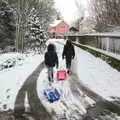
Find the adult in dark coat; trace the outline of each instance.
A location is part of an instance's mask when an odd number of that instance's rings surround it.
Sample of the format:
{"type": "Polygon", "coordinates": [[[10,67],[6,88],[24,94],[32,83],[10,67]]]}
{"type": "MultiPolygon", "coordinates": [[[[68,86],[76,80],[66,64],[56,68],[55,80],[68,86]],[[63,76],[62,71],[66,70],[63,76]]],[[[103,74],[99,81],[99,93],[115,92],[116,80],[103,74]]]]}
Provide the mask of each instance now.
{"type": "Polygon", "coordinates": [[[66,67],[68,70],[68,74],[71,66],[71,62],[73,58],[74,60],[75,54],[75,52],[74,47],[71,41],[69,40],[67,40],[66,45],[65,43],[62,55],[63,60],[65,57],[66,61],[66,67]]]}
{"type": "Polygon", "coordinates": [[[56,48],[55,48],[54,44],[49,44],[47,50],[47,52],[45,54],[45,59],[44,57],[45,61],[45,65],[47,66],[48,70],[48,77],[49,81],[53,81],[53,67],[55,67],[55,65],[58,69],[58,57],[56,52],[56,48]]]}

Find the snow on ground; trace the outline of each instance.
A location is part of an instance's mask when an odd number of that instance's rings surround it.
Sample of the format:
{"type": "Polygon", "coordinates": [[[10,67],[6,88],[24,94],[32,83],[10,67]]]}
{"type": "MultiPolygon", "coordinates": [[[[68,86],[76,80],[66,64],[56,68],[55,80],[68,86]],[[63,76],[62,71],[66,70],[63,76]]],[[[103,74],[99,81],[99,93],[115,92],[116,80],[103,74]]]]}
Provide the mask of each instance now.
{"type": "Polygon", "coordinates": [[[113,31],[115,32],[110,32],[98,33],[85,34],[85,35],[94,36],[107,36],[108,38],[108,36],[112,37],[110,36],[116,37],[120,37],[120,32],[118,31],[113,31]]]}
{"type": "Polygon", "coordinates": [[[37,87],[38,95],[43,104],[50,113],[52,113],[52,111],[56,111],[54,112],[59,116],[64,115],[65,112],[67,116],[69,116],[73,113],[70,113],[74,110],[78,110],[80,114],[81,115],[86,113],[86,111],[83,105],[76,99],[75,98],[72,93],[70,87],[68,80],[69,78],[64,81],[57,81],[57,80],[56,78],[53,84],[52,82],[52,86],[50,86],[48,81],[47,74],[47,69],[45,68],[40,75],[38,80],[37,87]],[[52,103],[48,102],[45,96],[44,95],[44,91],[45,89],[49,89],[52,88],[57,88],[57,89],[61,95],[60,100],[57,101],[52,103]],[[79,109],[76,107],[79,106],[79,109]]]}
{"type": "MultiPolygon", "coordinates": [[[[72,71],[76,72],[79,77],[79,79],[95,92],[107,99],[111,100],[110,96],[119,97],[120,97],[120,86],[119,88],[120,80],[120,72],[119,72],[106,63],[106,62],[99,58],[95,57],[91,54],[86,51],[83,50],[77,47],[75,47],[75,53],[76,53],[74,61],[72,63],[73,68],[72,71]]],[[[56,40],[62,43],[64,42],[65,44],[64,40],[58,40],[60,39],[56,40]]]]}
{"type": "Polygon", "coordinates": [[[76,51],[76,57],[74,61],[74,69],[76,65],[76,69],[75,69],[78,75],[80,80],[83,82],[90,88],[95,92],[107,99],[110,99],[111,96],[115,96],[120,97],[120,86],[119,88],[120,80],[120,72],[119,72],[106,63],[106,62],[99,58],[94,57],[93,55],[83,50],[76,47],[75,49],[76,51]]]}
{"type": "Polygon", "coordinates": [[[4,54],[0,54],[0,64],[1,64],[5,61],[12,58],[23,58],[24,56],[18,53],[8,53],[10,54],[6,53],[4,54]]]}
{"type": "MultiPolygon", "coordinates": [[[[78,75],[80,80],[84,83],[90,88],[97,93],[105,98],[110,100],[110,96],[114,96],[120,97],[120,86],[119,88],[120,80],[120,72],[119,72],[111,67],[109,65],[99,58],[94,57],[94,56],[87,52],[79,48],[75,47],[76,56],[72,63],[73,67],[72,71],[76,72],[78,75]]],[[[20,89],[26,79],[34,70],[40,62],[44,61],[44,57],[39,55],[33,56],[32,55],[28,56],[17,53],[9,53],[7,54],[1,54],[0,57],[0,64],[1,64],[6,60],[12,58],[23,58],[23,59],[19,65],[19,60],[18,62],[14,67],[10,68],[0,71],[0,109],[3,110],[5,106],[5,104],[7,105],[7,109],[11,108],[11,110],[14,106],[15,99],[19,89],[20,89]]],[[[58,81],[54,82],[53,85],[58,88],[59,91],[65,91],[61,93],[63,93],[60,101],[52,103],[52,104],[48,103],[42,93],[43,93],[43,89],[44,89],[50,86],[48,86],[47,74],[47,70],[45,67],[39,77],[37,88],[40,99],[42,99],[43,104],[44,104],[50,107],[46,107],[57,111],[62,112],[63,109],[66,110],[65,106],[64,106],[62,101],[67,101],[67,106],[74,106],[70,108],[76,109],[76,104],[82,104],[77,99],[73,98],[73,96],[70,89],[69,88],[69,82],[66,80],[64,83],[62,82],[59,83],[58,81]],[[58,106],[58,103],[61,107],[61,111],[56,109],[60,109],[60,107],[56,107],[58,106]]],[[[66,41],[62,39],[55,40],[57,39],[51,39],[53,40],[49,40],[48,44],[51,43],[55,43],[57,50],[57,51],[59,58],[59,69],[65,69],[65,62],[62,58],[61,54],[62,56],[63,45],[66,41]],[[58,44],[58,43],[62,43],[62,44],[58,44]]],[[[86,112],[83,105],[81,105],[79,110],[82,114],[86,112]]]]}
{"type": "Polygon", "coordinates": [[[23,64],[24,58],[26,56],[21,55],[17,53],[16,54],[12,53],[10,54],[2,54],[0,58],[0,71],[5,70],[10,70],[8,69],[12,68],[16,66],[19,66],[23,64]]]}
{"type": "Polygon", "coordinates": [[[86,45],[86,47],[87,47],[94,50],[102,53],[112,57],[118,60],[120,60],[120,55],[115,53],[109,52],[111,51],[107,51],[100,49],[91,47],[86,45]]]}
{"type": "Polygon", "coordinates": [[[97,48],[92,47],[87,45],[83,45],[77,42],[74,42],[79,45],[79,44],[83,46],[87,47],[93,50],[100,52],[104,54],[112,57],[118,60],[120,60],[120,55],[119,54],[113,53],[109,51],[104,50],[97,48]]]}
{"type": "MultiPolygon", "coordinates": [[[[47,109],[48,111],[52,113],[52,110],[54,110],[56,114],[61,116],[65,114],[69,120],[70,116],[70,115],[74,115],[78,113],[73,111],[78,111],[79,115],[76,115],[77,119],[81,119],[80,118],[81,115],[86,113],[86,108],[85,110],[86,105],[83,105],[81,101],[77,100],[79,99],[75,97],[72,92],[70,88],[70,84],[69,80],[71,76],[67,76],[69,77],[64,81],[58,81],[56,77],[56,71],[60,69],[60,70],[65,69],[66,69],[65,60],[62,60],[62,56],[60,55],[62,55],[63,45],[58,43],[60,42],[59,41],[53,40],[48,42],[50,43],[54,43],[56,45],[56,49],[58,54],[59,62],[59,67],[58,69],[54,68],[54,81],[50,87],[47,74],[47,68],[44,68],[39,77],[37,83],[37,89],[38,95],[43,104],[47,109]],[[52,103],[48,102],[45,96],[44,95],[44,90],[47,89],[52,88],[52,87],[57,89],[61,95],[60,100],[57,101],[52,103]]],[[[86,99],[86,104],[90,104],[88,101],[91,99],[87,100],[87,97],[86,99]]],[[[61,40],[63,44],[66,41],[62,40],[61,40]]],[[[93,104],[93,100],[91,103],[92,104],[93,104]]],[[[82,97],[81,99],[83,99],[82,97]]],[[[84,99],[83,101],[85,101],[84,99]]]]}
{"type": "Polygon", "coordinates": [[[0,64],[4,63],[4,61],[9,60],[13,60],[11,59],[17,60],[17,58],[21,58],[22,59],[22,63],[21,61],[17,61],[15,66],[11,67],[12,68],[5,69],[1,71],[0,72],[0,110],[5,110],[12,109],[14,108],[14,104],[16,97],[17,94],[19,90],[28,76],[31,74],[41,61],[43,61],[43,56],[37,55],[33,55],[35,56],[28,54],[30,55],[26,55],[17,53],[8,53],[4,54],[1,54],[0,57],[0,64]]]}

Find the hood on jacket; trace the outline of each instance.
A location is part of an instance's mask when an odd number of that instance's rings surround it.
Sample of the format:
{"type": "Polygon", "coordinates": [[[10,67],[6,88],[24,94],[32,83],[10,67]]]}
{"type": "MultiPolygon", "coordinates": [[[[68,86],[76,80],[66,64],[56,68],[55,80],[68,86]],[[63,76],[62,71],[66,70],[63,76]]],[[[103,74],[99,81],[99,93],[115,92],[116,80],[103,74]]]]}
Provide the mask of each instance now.
{"type": "Polygon", "coordinates": [[[72,45],[72,44],[71,40],[67,40],[66,45],[66,46],[71,47],[72,45]]]}
{"type": "Polygon", "coordinates": [[[49,44],[47,50],[48,51],[56,51],[55,45],[53,44],[49,44]]]}

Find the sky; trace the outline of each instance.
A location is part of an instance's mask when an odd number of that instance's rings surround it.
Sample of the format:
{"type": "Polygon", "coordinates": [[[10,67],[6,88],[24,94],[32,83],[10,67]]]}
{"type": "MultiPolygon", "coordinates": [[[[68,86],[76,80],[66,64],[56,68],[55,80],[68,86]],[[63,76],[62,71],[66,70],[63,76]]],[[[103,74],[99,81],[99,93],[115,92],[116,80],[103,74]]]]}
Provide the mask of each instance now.
{"type": "MultiPolygon", "coordinates": [[[[75,2],[75,0],[55,0],[55,5],[58,10],[60,10],[61,13],[65,21],[69,23],[73,22],[78,16],[78,13],[77,8],[75,2]]],[[[87,0],[81,0],[81,4],[85,9],[87,6],[87,0]]]]}

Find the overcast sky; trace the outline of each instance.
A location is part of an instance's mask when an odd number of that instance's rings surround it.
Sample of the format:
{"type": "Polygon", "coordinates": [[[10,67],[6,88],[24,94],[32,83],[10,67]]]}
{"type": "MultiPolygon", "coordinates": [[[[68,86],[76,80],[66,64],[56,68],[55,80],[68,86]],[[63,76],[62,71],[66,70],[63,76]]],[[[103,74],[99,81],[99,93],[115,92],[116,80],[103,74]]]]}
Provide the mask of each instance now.
{"type": "MultiPolygon", "coordinates": [[[[55,0],[55,5],[57,9],[59,9],[63,17],[66,22],[70,23],[78,17],[78,15],[77,8],[75,4],[75,0],[55,0]]],[[[81,4],[85,7],[86,7],[86,0],[81,0],[81,4]]]]}

